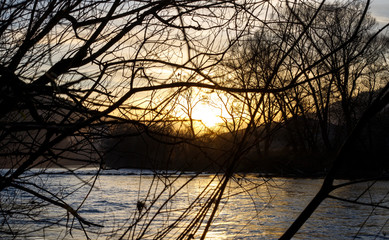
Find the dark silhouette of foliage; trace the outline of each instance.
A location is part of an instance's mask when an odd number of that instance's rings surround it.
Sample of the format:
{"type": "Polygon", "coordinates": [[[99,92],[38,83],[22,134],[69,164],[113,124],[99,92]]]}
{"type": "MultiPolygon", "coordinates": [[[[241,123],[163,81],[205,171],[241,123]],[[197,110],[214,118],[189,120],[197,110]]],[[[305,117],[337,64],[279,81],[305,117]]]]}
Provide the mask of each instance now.
{"type": "Polygon", "coordinates": [[[334,180],[338,175],[357,138],[371,119],[385,107],[389,100],[386,63],[387,39],[380,35],[384,28],[374,29],[374,22],[367,12],[371,1],[328,4],[324,0],[316,2],[296,1],[173,1],[169,0],[153,1],[83,1],[79,0],[33,1],[0,1],[0,174],[0,193],[1,233],[12,238],[23,238],[52,226],[64,227],[66,235],[80,229],[87,239],[104,226],[92,219],[85,219],[80,213],[102,170],[113,162],[106,162],[120,150],[128,151],[129,145],[141,153],[139,168],[184,170],[181,164],[189,152],[194,153],[204,163],[193,176],[183,183],[179,182],[180,174],[169,176],[156,172],[149,193],[157,189],[156,185],[161,184],[156,195],[148,194],[146,200],[138,198],[127,224],[112,232],[112,237],[140,239],[148,234],[153,222],[185,187],[209,166],[217,173],[193,201],[174,219],[173,223],[154,234],[154,238],[165,238],[179,224],[181,230],[174,236],[180,239],[205,238],[222,204],[229,182],[236,181],[244,189],[235,176],[255,150],[261,158],[270,154],[275,140],[281,131],[289,128],[300,119],[306,124],[316,120],[320,130],[296,131],[288,136],[302,141],[292,149],[312,150],[322,145],[332,150],[338,145],[331,143],[330,124],[344,124],[348,136],[333,162],[320,191],[282,238],[291,238],[323,200],[329,197],[347,201],[341,197],[330,195],[332,191],[345,185],[335,185],[334,180]],[[219,132],[193,117],[195,106],[204,102],[210,106],[218,102],[225,113],[219,126],[219,132]],[[66,189],[56,189],[50,180],[44,181],[42,177],[53,169],[60,169],[79,183],[66,189]],[[39,218],[49,206],[54,206],[61,214],[40,226],[34,226],[28,230],[15,224],[14,220],[39,218]],[[356,110],[359,93],[366,89],[370,91],[365,110],[356,110]],[[95,174],[87,179],[81,178],[75,170],[93,166],[95,174]],[[70,195],[81,192],[85,189],[82,201],[75,205],[70,202],[70,195]],[[340,105],[341,118],[332,117],[335,111],[330,107],[338,101],[340,105]],[[180,186],[173,190],[172,185],[178,181],[180,186]],[[322,141],[317,140],[320,133],[322,141]],[[216,181],[216,187],[211,186],[216,181]]]}

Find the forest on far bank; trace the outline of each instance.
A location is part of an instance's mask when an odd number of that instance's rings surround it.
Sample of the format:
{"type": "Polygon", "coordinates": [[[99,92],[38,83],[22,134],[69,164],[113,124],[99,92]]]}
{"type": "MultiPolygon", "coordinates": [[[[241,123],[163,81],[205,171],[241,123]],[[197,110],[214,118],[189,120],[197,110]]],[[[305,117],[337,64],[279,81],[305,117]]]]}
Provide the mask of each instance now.
{"type": "MultiPolygon", "coordinates": [[[[324,177],[336,155],[336,151],[347,138],[347,133],[344,125],[330,124],[328,137],[333,145],[332,149],[326,148],[322,138],[319,122],[312,113],[308,116],[298,116],[289,118],[282,122],[274,122],[269,126],[261,126],[254,130],[257,135],[266,133],[259,140],[253,137],[246,142],[250,149],[245,154],[236,169],[237,172],[247,172],[281,176],[312,177],[324,177]]],[[[136,168],[166,170],[212,172],[224,172],[224,160],[235,144],[236,138],[242,137],[243,131],[237,132],[221,132],[209,131],[203,135],[193,139],[185,138],[184,132],[182,138],[186,140],[175,144],[169,144],[169,138],[157,130],[151,131],[144,131],[144,129],[131,126],[122,126],[118,130],[122,135],[116,138],[103,140],[101,146],[105,155],[104,161],[105,167],[114,169],[125,168],[136,168]]],[[[348,155],[347,163],[343,166],[338,176],[340,178],[376,176],[389,173],[389,163],[384,159],[389,153],[389,111],[385,109],[371,120],[353,146],[353,151],[348,155]]],[[[339,103],[334,103],[331,108],[339,108],[339,103]]],[[[362,94],[362,99],[366,99],[367,92],[362,94]]],[[[361,102],[358,106],[364,106],[361,102]]]]}

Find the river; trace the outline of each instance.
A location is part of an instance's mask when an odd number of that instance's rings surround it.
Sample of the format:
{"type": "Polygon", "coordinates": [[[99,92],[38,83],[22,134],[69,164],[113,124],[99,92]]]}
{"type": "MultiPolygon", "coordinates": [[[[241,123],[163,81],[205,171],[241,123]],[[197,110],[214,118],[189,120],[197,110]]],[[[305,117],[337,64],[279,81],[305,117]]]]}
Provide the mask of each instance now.
{"type": "MultiPolygon", "coordinates": [[[[156,174],[150,171],[132,170],[103,170],[97,178],[93,178],[97,170],[89,169],[77,170],[77,177],[67,172],[53,169],[37,176],[37,170],[26,174],[25,179],[34,178],[35,183],[50,189],[74,208],[79,208],[78,212],[83,218],[105,227],[86,227],[90,239],[119,239],[122,235],[126,239],[138,238],[143,239],[176,239],[192,221],[194,217],[207,203],[207,200],[220,181],[221,177],[213,174],[176,173],[156,174]],[[95,185],[89,193],[91,183],[95,185]],[[89,191],[88,199],[84,200],[89,191]],[[137,224],[130,228],[135,221],[137,224]]],[[[323,179],[275,178],[263,178],[251,173],[243,176],[239,175],[229,182],[222,199],[220,207],[205,239],[277,239],[300,213],[320,187],[323,179]]],[[[389,239],[389,210],[327,199],[297,234],[294,239],[389,239]]],[[[35,211],[40,211],[33,218],[17,217],[8,220],[6,225],[3,220],[2,230],[6,230],[7,224],[11,225],[13,230],[28,233],[17,237],[29,239],[85,239],[86,237],[79,224],[71,218],[67,218],[65,212],[49,205],[35,211]],[[47,227],[59,218],[60,222],[47,227]]],[[[380,202],[389,207],[388,196],[389,182],[381,181],[369,187],[373,183],[367,182],[348,186],[338,190],[333,194],[339,197],[366,202],[380,202]]],[[[1,195],[3,209],[10,197],[22,204],[36,204],[37,199],[10,189],[1,195]]],[[[199,239],[204,228],[204,224],[193,235],[194,239],[199,239]]]]}

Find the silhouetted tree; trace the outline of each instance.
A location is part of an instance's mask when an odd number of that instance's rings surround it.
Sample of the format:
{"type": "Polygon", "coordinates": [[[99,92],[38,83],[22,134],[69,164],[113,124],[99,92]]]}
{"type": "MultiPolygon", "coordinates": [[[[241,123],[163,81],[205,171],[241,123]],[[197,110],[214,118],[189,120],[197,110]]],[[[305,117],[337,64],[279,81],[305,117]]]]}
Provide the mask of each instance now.
{"type": "MultiPolygon", "coordinates": [[[[385,76],[388,69],[385,57],[387,50],[387,43],[384,37],[377,36],[385,27],[378,30],[374,28],[374,22],[367,12],[370,2],[365,3],[348,1],[328,4],[295,1],[286,3],[285,12],[278,16],[273,25],[267,23],[264,28],[269,27],[270,36],[264,34],[259,29],[259,34],[248,39],[258,45],[258,51],[251,53],[249,43],[242,44],[240,64],[228,65],[237,73],[235,83],[244,82],[243,87],[262,82],[261,87],[271,89],[275,88],[284,90],[276,93],[278,101],[272,103],[278,107],[273,113],[281,110],[283,118],[300,117],[306,120],[316,115],[318,120],[324,145],[328,151],[338,146],[331,137],[331,124],[340,124],[346,129],[347,139],[339,151],[326,178],[320,191],[281,239],[290,239],[323,200],[329,197],[345,201],[358,202],[330,195],[331,191],[356,182],[337,185],[332,181],[347,167],[351,172],[355,170],[351,165],[357,163],[352,161],[345,161],[353,152],[353,146],[370,119],[384,108],[388,102],[387,82],[385,76]],[[370,97],[366,103],[362,115],[359,107],[358,115],[355,104],[362,91],[371,91],[370,97]],[[334,118],[335,113],[333,107],[337,101],[341,102],[341,120],[334,118]],[[378,89],[380,93],[373,97],[378,89]],[[266,49],[275,49],[270,52],[266,49]]],[[[246,104],[254,109],[265,108],[264,94],[258,96],[260,104],[246,104]]],[[[375,203],[359,203],[375,206],[375,203]]],[[[306,129],[309,124],[302,124],[306,129]]],[[[312,136],[308,141],[316,137],[312,136]]]]}
{"type": "MultiPolygon", "coordinates": [[[[96,176],[90,180],[92,184],[85,182],[83,186],[93,188],[93,183],[104,164],[101,140],[118,133],[115,129],[131,126],[134,135],[158,133],[153,137],[163,136],[163,141],[173,143],[181,140],[176,137],[165,139],[173,132],[161,132],[162,126],[169,128],[173,119],[170,104],[180,91],[193,86],[219,88],[208,74],[220,60],[235,40],[252,22],[250,14],[253,5],[231,1],[200,2],[186,1],[95,1],[1,1],[0,6],[0,141],[1,167],[5,169],[0,176],[1,203],[14,200],[14,190],[35,198],[41,204],[28,206],[37,209],[48,204],[62,208],[65,218],[77,220],[82,229],[86,226],[97,226],[97,224],[83,218],[78,212],[80,206],[70,206],[59,192],[52,192],[49,181],[39,182],[39,175],[45,173],[48,167],[57,167],[70,172],[69,165],[80,167],[97,166],[96,176]],[[40,169],[39,174],[30,173],[33,168],[40,169]]],[[[15,237],[23,236],[23,232],[16,229],[11,220],[20,215],[28,218],[33,210],[13,210],[15,204],[1,205],[2,232],[15,237]]],[[[27,206],[28,202],[21,202],[16,205],[27,206]]]]}
{"type": "MultiPolygon", "coordinates": [[[[264,122],[268,132],[278,112],[286,110],[282,94],[318,79],[311,71],[350,47],[362,28],[366,10],[338,45],[319,54],[311,62],[296,61],[296,50],[311,39],[311,31],[324,6],[322,0],[306,19],[297,9],[299,1],[293,3],[280,1],[276,6],[270,1],[167,1],[83,1],[79,0],[37,1],[0,1],[0,154],[1,158],[0,193],[1,232],[13,238],[26,237],[33,232],[54,225],[64,226],[65,231],[71,235],[73,229],[81,229],[87,239],[92,232],[89,227],[103,227],[91,219],[86,219],[79,213],[103,168],[106,150],[102,140],[146,136],[144,144],[154,141],[173,145],[191,140],[195,134],[193,125],[191,136],[181,134],[175,127],[186,121],[193,122],[190,103],[187,110],[188,119],[178,118],[175,114],[180,96],[187,94],[189,104],[191,89],[216,91],[228,113],[225,123],[230,135],[228,150],[223,152],[223,160],[220,164],[220,175],[216,175],[205,188],[172,223],[155,233],[155,238],[164,238],[179,224],[182,231],[176,234],[180,239],[192,237],[201,230],[201,240],[205,238],[219,208],[229,183],[243,158],[258,142],[257,127],[264,122]],[[52,187],[53,182],[41,180],[41,175],[50,172],[50,167],[56,167],[68,173],[81,184],[66,190],[52,187]],[[249,49],[257,58],[230,55],[231,48],[256,30],[260,30],[260,40],[266,40],[266,44],[252,45],[249,49]],[[49,206],[57,207],[60,215],[41,226],[27,230],[15,224],[14,219],[34,219],[45,214],[44,209],[49,206]],[[95,166],[96,174],[87,180],[81,179],[73,169],[78,167],[95,166]],[[86,188],[85,199],[76,205],[69,203],[69,194],[79,191],[86,188]],[[279,14],[278,7],[289,8],[288,15],[279,14]],[[226,55],[231,64],[223,63],[226,55]],[[217,181],[216,187],[210,187],[212,181],[217,181]]],[[[180,175],[170,178],[156,174],[152,180],[162,185],[149,187],[158,194],[138,200],[128,222],[114,233],[117,238],[144,238],[157,217],[172,200],[197,174],[172,191],[172,184],[178,181],[180,175]],[[145,224],[140,228],[135,228],[139,224],[145,224]]],[[[383,92],[363,116],[360,126],[387,103],[387,93],[383,92]]],[[[340,160],[337,160],[320,193],[318,204],[331,192],[333,177],[340,160]]],[[[377,35],[372,33],[359,51],[364,52],[377,35]]],[[[344,69],[352,60],[341,61],[335,70],[344,69]]],[[[328,67],[322,74],[327,75],[335,71],[328,67]]],[[[338,156],[341,160],[347,150],[342,150],[338,156]]],[[[173,155],[170,150],[162,155],[169,157],[173,155]]]]}

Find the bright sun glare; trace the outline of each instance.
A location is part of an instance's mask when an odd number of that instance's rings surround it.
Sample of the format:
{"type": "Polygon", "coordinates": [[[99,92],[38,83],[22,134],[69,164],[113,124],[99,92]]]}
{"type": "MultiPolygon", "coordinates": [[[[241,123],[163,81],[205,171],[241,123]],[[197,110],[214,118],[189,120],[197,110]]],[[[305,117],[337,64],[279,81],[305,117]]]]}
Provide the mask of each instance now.
{"type": "Polygon", "coordinates": [[[215,126],[218,124],[223,122],[221,117],[220,116],[220,110],[219,110],[204,103],[202,103],[195,106],[192,111],[192,119],[195,120],[200,120],[205,126],[210,128],[215,126]]]}

